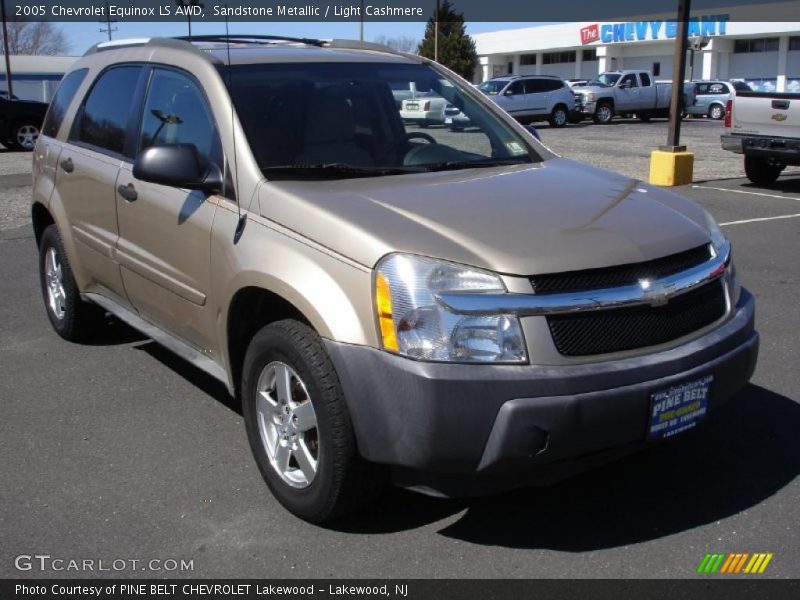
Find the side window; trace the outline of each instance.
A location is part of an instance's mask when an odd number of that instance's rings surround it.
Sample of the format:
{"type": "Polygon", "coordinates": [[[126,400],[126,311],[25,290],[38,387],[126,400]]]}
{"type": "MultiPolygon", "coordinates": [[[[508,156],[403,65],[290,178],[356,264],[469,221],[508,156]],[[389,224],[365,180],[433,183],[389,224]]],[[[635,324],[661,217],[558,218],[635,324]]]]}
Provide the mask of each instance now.
{"type": "Polygon", "coordinates": [[[629,74],[624,76],[620,82],[619,87],[623,88],[626,87],[631,88],[638,87],[638,85],[634,74],[629,74]]]}
{"type": "Polygon", "coordinates": [[[123,66],[113,68],[103,73],[95,83],[84,102],[77,133],[74,137],[80,142],[119,154],[124,154],[128,121],[132,111],[135,93],[142,67],[138,66],[123,66]]]}
{"type": "Polygon", "coordinates": [[[183,144],[195,144],[200,156],[224,169],[224,164],[220,139],[203,94],[193,79],[183,73],[164,69],[154,69],[145,102],[138,152],[152,145],[183,144]]]}
{"type": "Polygon", "coordinates": [[[525,90],[526,94],[538,93],[544,91],[543,81],[539,79],[529,79],[524,82],[525,90]]]}
{"type": "Polygon", "coordinates": [[[651,85],[651,79],[649,75],[650,74],[642,73],[640,74],[641,84],[644,88],[651,85]]]}
{"type": "Polygon", "coordinates": [[[708,93],[708,84],[706,83],[698,83],[700,84],[696,84],[696,94],[699,95],[704,95],[708,93]]]}
{"type": "Polygon", "coordinates": [[[709,85],[709,93],[713,94],[720,95],[728,94],[729,92],[726,86],[722,83],[716,83],[716,82],[709,85]]]}
{"type": "Polygon", "coordinates": [[[525,94],[525,86],[523,81],[516,81],[511,83],[507,89],[507,93],[514,94],[512,95],[525,94]]]}
{"type": "Polygon", "coordinates": [[[78,89],[85,78],[88,71],[86,68],[73,71],[67,74],[62,80],[52,100],[48,111],[42,126],[42,134],[49,137],[56,137],[63,121],[68,107],[72,101],[78,89]]]}

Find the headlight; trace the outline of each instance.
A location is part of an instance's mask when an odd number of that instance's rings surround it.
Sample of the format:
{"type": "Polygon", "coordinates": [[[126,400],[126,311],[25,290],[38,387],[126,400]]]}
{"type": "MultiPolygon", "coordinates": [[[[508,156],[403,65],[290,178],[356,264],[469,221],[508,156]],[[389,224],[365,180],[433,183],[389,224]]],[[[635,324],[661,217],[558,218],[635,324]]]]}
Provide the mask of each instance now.
{"type": "Polygon", "coordinates": [[[726,240],[725,236],[720,227],[710,213],[706,211],[705,213],[707,230],[711,239],[712,246],[717,254],[720,251],[726,240]]]}
{"type": "Polygon", "coordinates": [[[512,315],[470,316],[455,314],[441,307],[434,298],[436,294],[446,292],[507,292],[503,282],[496,274],[474,268],[412,255],[394,254],[383,258],[375,269],[375,299],[378,322],[383,348],[411,358],[430,361],[463,362],[521,363],[528,361],[519,319],[512,315]]]}
{"type": "Polygon", "coordinates": [[[596,101],[597,97],[596,93],[590,92],[589,92],[584,95],[585,100],[588,102],[592,102],[596,101]]]}
{"type": "MultiPolygon", "coordinates": [[[[719,225],[709,212],[705,211],[706,225],[714,252],[718,254],[727,240],[719,225]]],[[[737,275],[735,266],[731,257],[726,271],[726,275],[731,295],[731,301],[733,306],[737,306],[741,293],[741,285],[737,275]]]]}

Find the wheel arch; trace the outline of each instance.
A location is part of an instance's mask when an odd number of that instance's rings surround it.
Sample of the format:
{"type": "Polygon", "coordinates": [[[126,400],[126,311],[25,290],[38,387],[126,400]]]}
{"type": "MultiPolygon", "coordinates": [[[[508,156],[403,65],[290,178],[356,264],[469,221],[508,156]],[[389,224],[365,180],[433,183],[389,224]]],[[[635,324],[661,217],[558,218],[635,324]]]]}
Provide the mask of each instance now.
{"type": "Polygon", "coordinates": [[[31,216],[35,239],[38,248],[40,244],[43,233],[48,226],[55,224],[55,221],[48,208],[39,202],[34,202],[31,206],[31,216]]]}

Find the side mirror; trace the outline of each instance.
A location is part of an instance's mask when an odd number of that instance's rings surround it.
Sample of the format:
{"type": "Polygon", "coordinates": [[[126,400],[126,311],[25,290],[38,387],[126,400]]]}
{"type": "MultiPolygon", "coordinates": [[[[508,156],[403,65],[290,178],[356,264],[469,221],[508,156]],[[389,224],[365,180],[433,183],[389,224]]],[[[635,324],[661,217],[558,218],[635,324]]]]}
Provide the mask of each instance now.
{"type": "Polygon", "coordinates": [[[529,125],[525,125],[525,127],[537,140],[541,141],[540,135],[538,131],[532,124],[527,124],[529,125]]]}
{"type": "Polygon", "coordinates": [[[223,188],[223,176],[219,168],[214,164],[206,162],[200,157],[195,144],[171,144],[149,147],[142,151],[136,158],[133,168],[133,176],[139,180],[172,187],[202,191],[208,195],[220,192],[223,188]]]}
{"type": "Polygon", "coordinates": [[[631,87],[630,81],[624,81],[620,83],[618,87],[621,89],[627,89],[631,87]]]}

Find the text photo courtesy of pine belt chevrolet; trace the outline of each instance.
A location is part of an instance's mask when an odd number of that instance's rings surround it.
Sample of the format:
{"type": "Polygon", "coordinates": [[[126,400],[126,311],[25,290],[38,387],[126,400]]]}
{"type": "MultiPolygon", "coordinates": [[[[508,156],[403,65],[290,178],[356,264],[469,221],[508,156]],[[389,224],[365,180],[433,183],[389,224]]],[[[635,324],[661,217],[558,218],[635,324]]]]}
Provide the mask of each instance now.
{"type": "Polygon", "coordinates": [[[56,93],[34,152],[32,213],[44,305],[52,329],[67,341],[89,340],[109,312],[220,381],[241,401],[247,439],[264,480],[282,506],[305,520],[324,524],[368,506],[388,483],[436,496],[472,496],[549,482],[674,437],[718,415],[751,378],[758,356],[754,298],[738,281],[730,242],[707,211],[684,197],[641,181],[557,156],[481,91],[433,61],[360,42],[239,35],[156,38],[97,44],[72,66],[56,93]],[[469,129],[455,135],[446,128],[420,130],[401,116],[395,91],[418,89],[442,98],[469,119],[469,129]]]}

